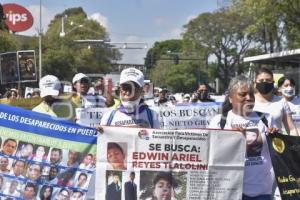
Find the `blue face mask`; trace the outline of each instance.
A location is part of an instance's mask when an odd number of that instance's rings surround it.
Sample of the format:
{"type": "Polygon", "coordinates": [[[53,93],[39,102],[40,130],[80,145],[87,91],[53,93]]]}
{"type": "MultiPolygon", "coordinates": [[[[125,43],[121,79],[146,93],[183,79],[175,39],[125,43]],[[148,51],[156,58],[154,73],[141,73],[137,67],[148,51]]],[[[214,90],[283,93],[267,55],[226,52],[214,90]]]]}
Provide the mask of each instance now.
{"type": "Polygon", "coordinates": [[[281,93],[286,97],[293,97],[295,94],[295,88],[290,86],[286,87],[281,89],[281,93]]]}

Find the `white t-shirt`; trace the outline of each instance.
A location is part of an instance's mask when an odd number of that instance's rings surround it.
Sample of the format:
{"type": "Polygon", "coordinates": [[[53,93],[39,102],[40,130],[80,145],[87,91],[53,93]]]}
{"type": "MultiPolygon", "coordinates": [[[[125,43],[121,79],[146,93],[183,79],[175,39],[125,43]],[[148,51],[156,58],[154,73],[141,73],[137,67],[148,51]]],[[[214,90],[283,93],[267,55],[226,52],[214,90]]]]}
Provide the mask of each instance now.
{"type": "Polygon", "coordinates": [[[283,114],[286,113],[291,113],[291,111],[286,101],[280,97],[275,95],[273,95],[271,102],[262,103],[262,102],[255,101],[255,105],[253,109],[255,111],[261,112],[270,114],[270,115],[274,121],[275,125],[274,127],[280,129],[278,130],[282,130],[282,124],[283,114]]]}
{"type": "Polygon", "coordinates": [[[300,98],[296,97],[295,97],[291,100],[293,101],[287,101],[288,104],[291,111],[292,116],[293,115],[297,114],[295,115],[300,115],[300,98]]]}
{"type": "Polygon", "coordinates": [[[292,116],[294,123],[298,130],[298,133],[300,133],[300,98],[296,97],[295,97],[291,100],[293,101],[287,101],[287,105],[288,104],[291,111],[292,116]]]}
{"type": "MultiPolygon", "coordinates": [[[[233,129],[239,127],[249,130],[246,131],[247,145],[247,154],[245,160],[245,165],[243,185],[243,194],[252,197],[265,194],[270,196],[272,193],[272,187],[274,180],[273,169],[266,139],[266,134],[267,128],[266,126],[255,112],[253,112],[246,118],[235,114],[231,111],[229,111],[226,119],[226,123],[224,129],[233,129]]],[[[209,128],[219,129],[220,125],[221,115],[219,114],[212,119],[210,123],[209,128]]],[[[266,115],[265,117],[268,121],[268,126],[272,128],[274,123],[270,117],[266,115]]]]}
{"type": "Polygon", "coordinates": [[[147,107],[143,105],[141,106],[144,106],[144,109],[140,109],[141,107],[140,105],[138,111],[139,112],[127,113],[125,112],[120,109],[114,110],[104,113],[104,114],[101,120],[101,125],[125,126],[139,126],[147,128],[155,128],[159,128],[158,114],[150,108],[146,108],[147,107]],[[150,116],[148,112],[151,112],[153,126],[151,127],[150,119],[150,116]],[[110,123],[109,124],[109,119],[112,114],[112,118],[110,123]],[[113,116],[112,112],[114,112],[113,116]]]}

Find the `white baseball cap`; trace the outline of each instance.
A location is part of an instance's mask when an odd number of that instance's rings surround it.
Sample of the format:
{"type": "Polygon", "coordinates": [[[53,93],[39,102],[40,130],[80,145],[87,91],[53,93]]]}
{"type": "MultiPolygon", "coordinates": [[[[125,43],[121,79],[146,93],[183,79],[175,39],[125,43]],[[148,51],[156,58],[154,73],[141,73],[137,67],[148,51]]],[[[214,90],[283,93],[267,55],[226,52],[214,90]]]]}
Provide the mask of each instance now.
{"type": "Polygon", "coordinates": [[[78,81],[79,81],[84,78],[88,79],[90,78],[86,75],[82,73],[78,73],[73,77],[72,82],[74,84],[78,81]]]}
{"type": "Polygon", "coordinates": [[[59,91],[61,88],[61,83],[57,77],[52,75],[47,75],[43,77],[42,77],[40,81],[39,82],[39,87],[41,92],[40,95],[43,99],[43,97],[51,95],[52,96],[57,96],[59,95],[59,91]]]}
{"type": "Polygon", "coordinates": [[[139,70],[134,68],[126,68],[128,69],[124,69],[121,73],[120,78],[120,84],[121,84],[131,81],[136,83],[141,87],[145,86],[144,85],[144,77],[143,73],[139,70]]]}

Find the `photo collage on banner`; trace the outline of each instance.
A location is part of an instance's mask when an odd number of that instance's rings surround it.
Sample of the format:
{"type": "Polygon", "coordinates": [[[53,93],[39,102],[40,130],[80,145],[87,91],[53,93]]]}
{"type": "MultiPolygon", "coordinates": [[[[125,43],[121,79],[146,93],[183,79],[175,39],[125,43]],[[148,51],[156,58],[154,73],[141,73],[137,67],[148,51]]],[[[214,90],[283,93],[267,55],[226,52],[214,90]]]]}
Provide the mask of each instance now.
{"type": "Polygon", "coordinates": [[[95,169],[96,161],[95,151],[88,150],[92,147],[96,149],[96,141],[95,137],[91,137],[90,141],[95,141],[92,143],[79,143],[88,136],[69,134],[84,131],[95,131],[88,128],[83,128],[75,124],[64,121],[58,121],[48,116],[16,108],[20,112],[12,113],[7,112],[12,107],[1,105],[0,122],[0,198],[25,199],[79,199],[84,199],[88,191],[88,187],[92,176],[95,169]],[[14,116],[14,120],[15,126],[25,132],[18,132],[21,130],[13,130],[10,122],[13,118],[8,116],[14,116]],[[60,129],[53,131],[40,126],[44,126],[48,129],[53,128],[60,129]],[[27,124],[31,123],[31,126],[24,126],[25,121],[27,124]],[[53,137],[44,137],[47,135],[53,135],[53,137]],[[61,139],[54,135],[55,134],[59,135],[61,139]],[[26,117],[31,116],[31,118],[26,117]]]}
{"type": "Polygon", "coordinates": [[[185,199],[202,200],[213,199],[217,200],[232,199],[241,200],[242,194],[244,167],[244,157],[246,141],[244,136],[233,131],[207,130],[203,129],[167,130],[115,127],[104,127],[104,133],[98,136],[97,156],[96,191],[96,199],[103,200],[119,200],[138,199],[142,200],[157,199],[185,199]],[[220,143],[226,139],[227,143],[220,143]],[[237,151],[236,155],[231,153],[237,151]]]}

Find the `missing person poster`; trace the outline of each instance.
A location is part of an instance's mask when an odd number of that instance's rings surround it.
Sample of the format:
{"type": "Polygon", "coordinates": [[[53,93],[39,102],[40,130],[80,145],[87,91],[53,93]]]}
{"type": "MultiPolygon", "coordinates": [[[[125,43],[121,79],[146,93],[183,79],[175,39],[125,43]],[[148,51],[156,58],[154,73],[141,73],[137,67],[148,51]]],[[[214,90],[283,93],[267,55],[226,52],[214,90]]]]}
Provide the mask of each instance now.
{"type": "Polygon", "coordinates": [[[270,135],[268,138],[269,148],[276,179],[280,192],[282,200],[291,200],[300,199],[300,171],[299,167],[300,159],[300,138],[298,137],[279,134],[274,135],[270,135]]]}
{"type": "Polygon", "coordinates": [[[1,82],[2,84],[18,82],[19,80],[19,74],[17,60],[17,53],[15,52],[10,52],[6,53],[0,54],[0,58],[1,76],[1,82]]]}
{"type": "Polygon", "coordinates": [[[25,110],[20,108],[4,105],[0,105],[0,144],[1,148],[0,153],[0,197],[6,199],[84,199],[88,190],[88,186],[95,168],[96,150],[96,130],[91,128],[83,127],[71,122],[62,120],[38,113],[25,110]]]}
{"type": "Polygon", "coordinates": [[[178,130],[182,129],[203,128],[207,128],[209,125],[210,119],[216,115],[221,113],[221,108],[222,102],[208,102],[210,103],[180,104],[173,107],[150,107],[153,109],[159,114],[160,129],[171,129],[173,130],[178,129],[178,130]]]}
{"type": "Polygon", "coordinates": [[[20,81],[23,82],[28,82],[37,81],[36,64],[35,55],[35,51],[33,50],[28,50],[24,51],[19,51],[17,52],[18,58],[19,71],[20,77],[20,81]]]}
{"type": "Polygon", "coordinates": [[[233,131],[209,130],[200,129],[186,130],[165,130],[136,128],[114,127],[103,127],[104,131],[98,138],[96,182],[96,187],[95,198],[101,200],[116,200],[139,199],[143,200],[154,199],[176,199],[181,200],[185,199],[194,200],[221,200],[228,199],[241,200],[243,182],[245,151],[245,138],[241,133],[233,131]]]}

